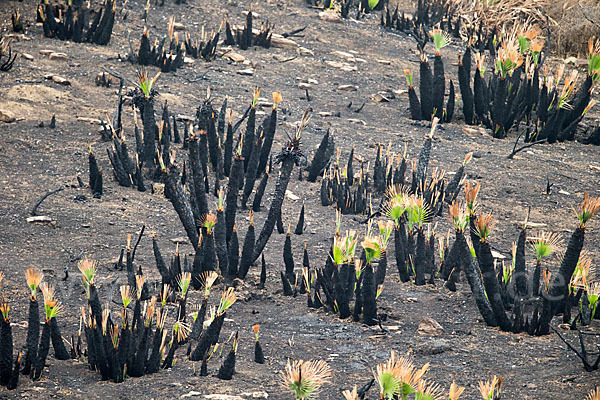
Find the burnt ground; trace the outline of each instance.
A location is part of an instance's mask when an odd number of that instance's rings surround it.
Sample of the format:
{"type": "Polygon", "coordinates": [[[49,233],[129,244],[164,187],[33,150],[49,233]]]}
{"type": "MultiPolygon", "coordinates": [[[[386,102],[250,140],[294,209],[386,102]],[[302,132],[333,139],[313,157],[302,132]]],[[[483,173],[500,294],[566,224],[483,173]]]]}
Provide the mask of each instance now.
{"type": "MultiPolygon", "coordinates": [[[[4,0],[0,14],[1,27],[9,30],[11,9],[21,10],[28,25],[26,36],[14,39],[13,49],[33,55],[34,61],[19,58],[10,73],[0,73],[0,107],[15,112],[18,121],[1,125],[0,268],[7,274],[2,291],[10,301],[16,349],[25,343],[28,294],[23,273],[27,267],[42,267],[47,279],[56,282],[66,312],[58,318],[64,336],[77,334],[79,306],[86,303],[77,269],[65,247],[74,255],[83,254],[99,261],[98,283],[102,299],[106,299],[111,281],[127,282],[125,274],[112,268],[129,233],[136,234],[144,223],[147,235],[142,239],[136,258],[150,280],[158,280],[149,233],[155,230],[165,258],[174,253],[173,239],[186,235],[170,203],[162,196],[117,186],[97,127],[76,117],[103,118],[114,111],[117,89],[95,87],[93,78],[104,68],[122,73],[132,87],[137,66],[118,60],[129,51],[123,23],[118,23],[108,47],[43,39],[41,27],[33,24],[36,5],[4,0]],[[104,170],[105,193],[101,200],[93,199],[88,188],[77,188],[76,175],[87,181],[87,143],[91,143],[104,170]],[[61,185],[66,189],[44,201],[38,212],[53,219],[53,224],[26,223],[30,208],[42,194],[61,185]],[[68,61],[52,60],[39,53],[43,48],[67,53],[68,61]],[[60,74],[72,83],[64,87],[44,78],[47,74],[60,74]],[[54,130],[47,127],[53,113],[58,121],[54,130]],[[83,193],[88,201],[73,201],[83,193]],[[62,282],[65,267],[70,277],[62,282]]],[[[200,365],[187,360],[181,349],[174,369],[116,384],[104,382],[81,361],[56,361],[50,353],[43,378],[38,382],[22,379],[16,393],[0,389],[1,398],[132,398],[175,398],[195,390],[203,395],[266,391],[271,399],[291,398],[281,387],[278,373],[289,359],[327,359],[334,371],[333,382],[324,386],[320,398],[338,399],[341,390],[368,381],[376,364],[388,358],[390,350],[410,355],[418,365],[431,362],[429,377],[447,388],[453,380],[468,388],[463,398],[478,399],[477,381],[503,375],[505,399],[581,398],[600,381],[597,373],[587,373],[555,335],[540,337],[509,334],[484,326],[465,282],[453,293],[444,289],[441,281],[422,287],[400,283],[391,259],[383,295],[378,299],[379,312],[387,315],[386,334],[322,311],[308,310],[305,297],[282,297],[279,271],[283,269],[282,252],[284,235],[274,233],[265,250],[268,273],[266,289],[257,289],[259,268],[253,268],[243,286],[238,288],[239,300],[228,313],[220,339],[224,342],[234,330],[241,332],[236,374],[231,382],[220,381],[215,376],[221,360],[210,361],[210,377],[194,376],[200,365]],[[436,338],[415,333],[423,316],[434,318],[446,331],[436,338]],[[254,364],[252,324],[261,324],[261,341],[268,361],[264,365],[254,364]]],[[[358,156],[374,161],[377,143],[391,144],[391,152],[401,152],[406,144],[410,157],[416,157],[429,126],[409,121],[407,94],[399,92],[388,104],[370,99],[378,91],[406,89],[403,68],[419,69],[412,38],[379,28],[377,16],[337,23],[321,21],[316,10],[297,2],[261,2],[252,8],[275,25],[276,34],[307,26],[303,37],[293,39],[315,55],[299,55],[295,50],[254,48],[240,52],[255,70],[251,77],[237,74],[250,66],[220,58],[210,63],[197,60],[174,73],[163,74],[158,81],[159,103],[167,99],[172,113],[193,115],[209,85],[216,106],[227,96],[235,116],[239,116],[251,101],[253,87],[261,87],[265,98],[278,89],[284,96],[273,150],[279,149],[307,106],[315,111],[302,139],[309,161],[324,132],[331,128],[344,163],[353,144],[358,156]],[[347,62],[331,52],[338,50],[354,52],[356,71],[342,71],[326,61],[347,62]],[[297,85],[300,79],[313,79],[309,103],[297,85]],[[337,87],[348,84],[357,86],[357,91],[340,91],[337,87]],[[335,116],[321,116],[318,112],[331,112],[335,116]],[[364,102],[361,113],[353,112],[364,102]]],[[[483,209],[492,211],[497,221],[490,240],[496,248],[507,252],[518,234],[517,224],[531,207],[530,221],[547,224],[546,230],[559,231],[566,241],[577,222],[571,207],[579,204],[585,191],[600,196],[598,148],[574,143],[536,146],[507,160],[515,138],[494,141],[487,133],[465,132],[460,121],[439,127],[433,143],[431,166],[454,172],[468,151],[475,153],[467,169],[468,178],[482,184],[480,199],[483,209]],[[552,193],[545,194],[546,178],[553,184],[552,193]]],[[[323,265],[334,226],[335,210],[319,205],[319,183],[299,182],[296,168],[288,189],[300,199],[284,201],[283,221],[294,226],[303,200],[306,206],[307,232],[292,238],[296,263],[300,266],[303,242],[307,241],[312,265],[323,265]]],[[[227,13],[234,24],[242,24],[247,2],[195,2],[179,6],[169,1],[164,7],[152,6],[148,24],[152,35],[165,36],[168,17],[174,15],[196,38],[203,23],[210,32],[227,13]]],[[[127,5],[132,42],[137,47],[143,25],[141,0],[131,0],[127,5]]],[[[597,260],[600,235],[597,220],[589,224],[585,247],[597,260]]],[[[455,78],[457,45],[443,50],[447,74],[455,78]]],[[[125,107],[125,125],[129,143],[134,146],[131,108],[125,107]]],[[[445,235],[450,227],[447,214],[436,220],[438,235],[445,235]]],[[[238,212],[240,242],[247,228],[247,215],[238,212]]],[[[342,228],[366,230],[348,216],[342,228]]],[[[269,202],[277,175],[272,173],[264,204],[269,202]]],[[[257,229],[261,227],[267,211],[255,214],[257,229]]],[[[188,243],[179,248],[187,255],[194,251],[188,243]]],[[[221,287],[215,288],[211,299],[215,305],[221,287]]],[[[198,303],[198,294],[193,292],[189,304],[198,303]]]]}

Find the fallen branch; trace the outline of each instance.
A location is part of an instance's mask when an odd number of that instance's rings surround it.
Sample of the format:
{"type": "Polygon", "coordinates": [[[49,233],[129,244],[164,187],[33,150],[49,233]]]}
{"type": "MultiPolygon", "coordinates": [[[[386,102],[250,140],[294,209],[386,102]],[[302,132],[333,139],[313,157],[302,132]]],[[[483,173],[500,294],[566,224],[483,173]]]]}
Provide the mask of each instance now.
{"type": "Polygon", "coordinates": [[[514,144],[512,152],[506,157],[510,159],[511,159],[519,152],[526,149],[538,144],[544,143],[548,140],[544,139],[540,140],[526,144],[522,146],[519,148],[517,148],[517,145],[524,132],[525,131],[522,131],[517,138],[514,144]]]}
{"type": "Polygon", "coordinates": [[[53,190],[43,195],[34,205],[30,211],[30,215],[33,216],[37,216],[37,210],[44,200],[51,195],[55,194],[65,189],[63,188],[65,187],[60,187],[58,188],[53,190]]]}
{"type": "MultiPolygon", "coordinates": [[[[598,370],[600,363],[600,353],[594,363],[592,364],[588,361],[587,353],[583,339],[582,331],[578,331],[579,335],[579,339],[581,347],[581,353],[573,346],[560,334],[558,330],[551,326],[550,327],[568,347],[571,350],[581,359],[584,365],[584,369],[588,372],[592,372],[593,371],[598,370]]],[[[598,347],[600,351],[600,346],[598,346],[598,347]]]]}

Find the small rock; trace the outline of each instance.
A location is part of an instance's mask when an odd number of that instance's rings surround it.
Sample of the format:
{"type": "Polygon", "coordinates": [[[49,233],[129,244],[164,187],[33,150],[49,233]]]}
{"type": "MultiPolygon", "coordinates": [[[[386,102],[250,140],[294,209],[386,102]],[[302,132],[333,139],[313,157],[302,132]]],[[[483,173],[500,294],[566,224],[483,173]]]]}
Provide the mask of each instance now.
{"type": "Polygon", "coordinates": [[[308,83],[303,82],[299,82],[301,83],[298,83],[298,88],[304,90],[313,88],[312,87],[312,85],[308,83]]]}
{"type": "Polygon", "coordinates": [[[331,112],[318,112],[318,115],[321,117],[329,117],[333,116],[333,113],[331,112]]]}
{"type": "Polygon", "coordinates": [[[285,194],[287,198],[293,201],[296,201],[300,199],[299,197],[294,194],[289,190],[286,190],[285,194]]]}
{"type": "Polygon", "coordinates": [[[336,68],[340,69],[345,72],[358,71],[358,68],[354,65],[342,62],[326,60],[325,63],[330,66],[336,68]]]}
{"type": "Polygon", "coordinates": [[[570,193],[561,189],[558,193],[565,195],[570,195],[570,193]]]}
{"type": "Polygon", "coordinates": [[[314,52],[311,50],[301,46],[298,49],[299,54],[302,56],[314,56],[314,52]]]}
{"type": "Polygon", "coordinates": [[[280,35],[273,34],[271,38],[271,46],[277,48],[289,49],[294,50],[299,48],[299,47],[298,43],[290,39],[286,38],[280,35]]]}
{"type": "Polygon", "coordinates": [[[428,335],[435,336],[443,334],[445,332],[443,327],[439,323],[433,319],[429,317],[423,317],[417,329],[417,333],[424,335],[428,335]]]}
{"type": "Polygon", "coordinates": [[[376,61],[379,63],[385,65],[391,65],[391,61],[390,60],[380,59],[376,61]]]}
{"type": "Polygon", "coordinates": [[[319,18],[322,20],[327,22],[340,23],[342,22],[342,18],[334,11],[326,10],[319,13],[319,18]]]}
{"type": "Polygon", "coordinates": [[[357,124],[362,124],[360,125],[366,126],[366,122],[362,120],[358,119],[351,118],[346,121],[357,124]]]}
{"type": "Polygon", "coordinates": [[[416,353],[424,356],[428,356],[443,353],[452,349],[451,345],[447,341],[439,339],[436,339],[432,341],[427,343],[422,343],[418,345],[416,349],[416,353]]]}
{"type": "Polygon", "coordinates": [[[333,51],[332,54],[341,58],[345,59],[346,61],[353,62],[353,63],[356,62],[356,59],[354,55],[341,51],[333,51]]]}
{"type": "Polygon", "coordinates": [[[206,399],[219,400],[244,400],[244,398],[237,396],[222,394],[210,394],[209,395],[205,395],[202,397],[206,399]]]}
{"type": "Polygon", "coordinates": [[[11,123],[15,121],[16,119],[15,114],[11,111],[0,109],[0,121],[7,123],[11,123]]]}
{"type": "Polygon", "coordinates": [[[31,55],[27,53],[21,53],[21,57],[27,60],[32,61],[34,60],[34,57],[31,55]]]}
{"type": "Polygon", "coordinates": [[[244,69],[236,72],[240,75],[247,76],[252,76],[254,73],[254,69],[250,68],[246,68],[248,69],[244,69]]]}
{"type": "Polygon", "coordinates": [[[492,255],[494,259],[496,259],[503,260],[507,258],[507,257],[500,253],[494,250],[491,250],[492,255]]]}
{"type": "Polygon", "coordinates": [[[53,221],[51,217],[45,216],[35,216],[31,217],[28,217],[27,220],[28,223],[52,223],[53,221]]]}
{"type": "Polygon", "coordinates": [[[184,244],[188,242],[188,238],[186,237],[178,237],[174,238],[171,238],[170,241],[174,244],[184,244]]]}
{"type": "Polygon", "coordinates": [[[47,49],[43,49],[38,52],[42,55],[49,56],[51,54],[56,53],[54,52],[56,51],[47,49]]]}
{"type": "Polygon", "coordinates": [[[383,95],[379,93],[376,94],[372,96],[373,97],[371,98],[377,102],[390,102],[390,99],[383,95]]]}
{"type": "Polygon", "coordinates": [[[68,86],[71,85],[70,81],[67,79],[61,76],[57,75],[53,75],[52,77],[52,81],[56,83],[64,86],[68,86]]]}
{"type": "Polygon", "coordinates": [[[239,394],[243,397],[257,399],[267,399],[268,397],[268,393],[264,391],[257,391],[255,392],[246,392],[239,394]]]}
{"type": "Polygon", "coordinates": [[[164,184],[160,183],[152,183],[153,194],[162,195],[164,194],[164,184]]]}
{"type": "Polygon", "coordinates": [[[102,123],[102,121],[100,119],[87,117],[77,117],[77,120],[83,122],[85,122],[96,125],[101,125],[102,123]]]}
{"type": "Polygon", "coordinates": [[[227,53],[222,57],[227,58],[235,62],[243,62],[247,59],[244,56],[238,53],[232,51],[227,53]]]}
{"type": "Polygon", "coordinates": [[[57,60],[64,61],[68,60],[68,58],[67,54],[59,52],[54,52],[49,55],[50,60],[57,60]]]}
{"type": "Polygon", "coordinates": [[[184,57],[184,64],[186,64],[191,65],[189,64],[194,64],[195,60],[192,58],[188,57],[184,57]]]}
{"type": "Polygon", "coordinates": [[[202,395],[202,393],[197,391],[191,391],[187,393],[180,396],[180,398],[185,398],[198,396],[202,395]]]}
{"type": "Polygon", "coordinates": [[[174,22],[172,25],[174,30],[177,31],[182,31],[186,30],[185,25],[184,27],[183,23],[178,22],[174,22]]]}
{"type": "Polygon", "coordinates": [[[346,85],[339,85],[337,88],[337,90],[346,91],[357,91],[358,89],[358,87],[354,85],[348,84],[344,84],[346,85]]]}

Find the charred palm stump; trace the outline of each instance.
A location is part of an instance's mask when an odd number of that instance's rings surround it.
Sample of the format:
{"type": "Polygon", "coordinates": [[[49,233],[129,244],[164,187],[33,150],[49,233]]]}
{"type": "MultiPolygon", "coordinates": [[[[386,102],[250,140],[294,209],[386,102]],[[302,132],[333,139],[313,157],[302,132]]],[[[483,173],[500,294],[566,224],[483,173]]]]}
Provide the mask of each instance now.
{"type": "Polygon", "coordinates": [[[383,249],[382,249],[381,253],[376,272],[376,277],[375,281],[376,283],[376,287],[378,287],[384,283],[387,269],[387,253],[388,252],[383,249]]]}
{"type": "Polygon", "coordinates": [[[417,239],[416,244],[414,261],[415,279],[415,285],[425,285],[426,254],[426,240],[424,232],[421,226],[417,231],[417,239]]]}
{"type": "Polygon", "coordinates": [[[254,252],[252,258],[252,262],[256,261],[264,249],[272,233],[277,217],[281,214],[281,210],[286,191],[294,164],[299,165],[305,158],[300,147],[301,132],[308,119],[308,112],[305,112],[300,126],[295,135],[288,143],[277,156],[275,160],[276,163],[281,163],[280,174],[275,189],[268,215],[262,228],[254,248],[254,252]]]}
{"type": "Polygon", "coordinates": [[[196,347],[190,356],[190,361],[200,361],[212,345],[217,343],[219,338],[220,333],[225,317],[225,313],[216,316],[206,330],[204,330],[200,338],[196,347]]]}
{"type": "Polygon", "coordinates": [[[19,352],[16,359],[15,360],[11,375],[9,380],[7,384],[7,389],[10,390],[14,390],[17,388],[19,379],[21,362],[22,358],[22,354],[23,353],[19,352]]]}
{"type": "Polygon", "coordinates": [[[419,154],[417,167],[416,172],[416,177],[417,187],[420,187],[425,180],[431,152],[432,142],[433,135],[435,131],[436,125],[435,120],[432,124],[430,133],[424,142],[419,154]]]}
{"type": "Polygon", "coordinates": [[[456,231],[455,237],[457,249],[457,256],[460,261],[462,269],[465,273],[468,282],[475,301],[479,311],[488,326],[498,326],[498,323],[481,281],[481,274],[474,258],[472,257],[471,252],[462,231],[456,231]]]}
{"type": "Polygon", "coordinates": [[[445,191],[444,200],[446,203],[451,204],[455,201],[461,189],[460,183],[464,176],[466,166],[472,158],[472,151],[466,155],[464,160],[453,176],[452,180],[448,184],[445,191]]]}
{"type": "Polygon", "coordinates": [[[261,134],[256,136],[254,142],[247,168],[243,193],[241,201],[241,205],[243,208],[247,208],[247,203],[249,198],[252,193],[256,179],[258,173],[257,173],[261,147],[263,138],[263,131],[261,131],[261,134]]]}
{"type": "Polygon", "coordinates": [[[236,277],[237,277],[239,261],[239,242],[237,232],[237,228],[235,224],[234,225],[232,233],[228,246],[228,276],[231,281],[236,277]]]}
{"type": "Polygon", "coordinates": [[[336,302],[339,310],[339,315],[340,319],[348,318],[351,314],[349,304],[350,299],[349,294],[347,290],[347,285],[349,273],[349,264],[340,264],[334,271],[333,277],[334,283],[334,290],[336,302]]]}
{"type": "Polygon", "coordinates": [[[298,235],[302,235],[303,231],[304,231],[305,219],[305,209],[304,204],[303,202],[296,227],[294,231],[294,234],[298,235]]]}
{"type": "Polygon", "coordinates": [[[282,100],[282,95],[278,92],[273,92],[273,104],[271,114],[268,121],[265,125],[264,135],[264,139],[260,151],[259,162],[257,170],[257,174],[259,174],[266,170],[269,159],[271,152],[273,142],[276,131],[277,121],[277,111],[278,105],[282,100]]]}
{"type": "Polygon", "coordinates": [[[489,244],[485,241],[480,240],[479,247],[479,253],[477,258],[483,279],[485,290],[496,319],[500,328],[504,331],[510,331],[512,328],[511,322],[506,315],[506,313],[497,277],[494,271],[493,258],[489,244]]]}
{"type": "Polygon", "coordinates": [[[223,191],[221,189],[219,197],[219,205],[217,209],[217,222],[214,228],[214,236],[217,256],[219,264],[219,267],[223,276],[227,276],[229,272],[229,266],[228,268],[229,260],[228,251],[226,239],[225,219],[222,204],[223,195],[223,191]]]}
{"type": "Polygon", "coordinates": [[[157,94],[155,90],[151,89],[147,96],[139,91],[136,92],[132,102],[140,112],[142,116],[143,136],[143,143],[144,149],[143,156],[143,162],[148,171],[153,171],[155,167],[155,156],[156,152],[155,147],[157,127],[154,112],[154,96],[157,94]]]}
{"type": "Polygon", "coordinates": [[[217,375],[218,378],[224,380],[231,380],[235,371],[236,354],[238,345],[238,334],[237,331],[231,349],[220,368],[217,375]]]}
{"type": "Polygon", "coordinates": [[[440,54],[436,54],[434,58],[434,68],[433,77],[432,98],[433,112],[435,112],[435,116],[441,120],[443,120],[444,116],[444,99],[446,87],[445,82],[445,78],[444,67],[443,62],[440,54]]]}
{"type": "Polygon", "coordinates": [[[434,106],[433,101],[433,87],[434,83],[431,68],[426,56],[421,51],[420,68],[420,86],[419,84],[420,94],[421,110],[422,112],[421,119],[431,121],[433,114],[433,110],[434,106]]]}
{"type": "Polygon", "coordinates": [[[260,275],[258,288],[260,289],[264,289],[266,281],[266,265],[264,255],[264,253],[261,253],[261,270],[260,275]]]}
{"type": "Polygon", "coordinates": [[[51,318],[50,321],[51,337],[52,345],[54,349],[55,358],[59,360],[66,360],[71,358],[64,344],[56,318],[51,318]]]}
{"type": "Polygon", "coordinates": [[[265,362],[264,355],[262,347],[258,339],[255,341],[254,352],[254,361],[259,364],[264,364],[265,362]]]}
{"type": "Polygon", "coordinates": [[[287,277],[285,273],[282,271],[280,271],[280,275],[282,283],[283,291],[283,295],[286,296],[293,296],[294,294],[290,281],[287,277]]]}
{"type": "Polygon", "coordinates": [[[25,355],[22,372],[25,376],[30,374],[33,362],[36,360],[39,341],[40,332],[39,309],[37,298],[32,296],[30,297],[29,308],[29,313],[25,355]]]}
{"type": "Polygon", "coordinates": [[[474,106],[476,115],[479,122],[483,123],[486,127],[491,128],[491,124],[488,117],[489,105],[491,101],[489,97],[488,88],[483,76],[482,70],[483,66],[478,64],[481,62],[479,60],[474,76],[473,90],[474,94],[474,106]]]}
{"type": "Polygon", "coordinates": [[[229,242],[235,221],[235,217],[237,209],[237,202],[239,191],[239,178],[243,172],[243,159],[241,156],[241,150],[238,151],[234,158],[229,177],[229,181],[227,190],[226,199],[225,219],[226,223],[226,234],[227,242],[229,242]]]}
{"type": "Polygon", "coordinates": [[[291,238],[289,228],[284,242],[283,254],[283,258],[285,269],[285,275],[289,282],[295,282],[295,271],[294,273],[295,266],[292,249],[291,238]]]}
{"type": "Polygon", "coordinates": [[[187,197],[182,186],[178,181],[178,171],[175,166],[171,166],[170,171],[162,170],[162,176],[165,186],[164,195],[172,204],[180,219],[193,246],[197,247],[199,240],[199,235],[196,226],[192,210],[187,197]]]}
{"type": "MultiPolygon", "coordinates": [[[[526,224],[521,230],[518,238],[515,256],[515,268],[513,274],[515,281],[516,296],[523,297],[527,296],[528,287],[527,284],[527,277],[525,259],[526,226],[526,224]]],[[[539,275],[538,278],[539,281],[539,275]]]]}
{"type": "Polygon", "coordinates": [[[450,80],[449,87],[449,93],[445,111],[443,114],[443,121],[447,123],[451,122],[454,113],[455,103],[455,89],[454,84],[452,80],[450,80]]]}
{"type": "Polygon", "coordinates": [[[394,253],[396,261],[398,271],[400,278],[402,282],[407,282],[410,280],[409,273],[408,274],[406,259],[407,261],[406,248],[406,236],[405,223],[401,217],[399,224],[396,225],[394,231],[394,253]]]}
{"type": "Polygon", "coordinates": [[[50,348],[50,331],[49,320],[44,325],[42,331],[39,347],[37,353],[37,357],[33,365],[33,368],[31,372],[31,379],[35,381],[40,379],[44,368],[46,359],[50,348]]]}
{"type": "Polygon", "coordinates": [[[307,179],[310,182],[316,182],[317,177],[321,175],[327,166],[331,157],[333,156],[334,152],[334,145],[333,138],[330,133],[329,128],[325,135],[324,135],[316,152],[309,168],[309,173],[307,179]]]}
{"type": "Polygon", "coordinates": [[[198,340],[203,331],[203,325],[206,313],[207,307],[207,299],[203,298],[199,309],[196,315],[196,318],[193,323],[191,332],[189,336],[191,339],[198,340]]]}
{"type": "Polygon", "coordinates": [[[253,199],[252,210],[255,212],[262,210],[261,203],[267,185],[270,171],[269,167],[267,166],[265,171],[258,186],[255,194],[253,199]]]}
{"type": "Polygon", "coordinates": [[[363,318],[363,322],[367,325],[372,326],[377,323],[377,318],[376,295],[377,289],[373,269],[371,264],[366,264],[361,275],[365,275],[362,278],[362,298],[363,318]]]}
{"type": "Polygon", "coordinates": [[[175,282],[175,278],[171,276],[169,269],[168,269],[160,251],[155,235],[153,235],[153,251],[157,268],[161,276],[163,285],[166,284],[173,285],[174,287],[175,282]]]}
{"type": "Polygon", "coordinates": [[[256,104],[260,90],[261,89],[255,90],[254,99],[249,114],[245,132],[243,138],[242,152],[241,155],[244,161],[244,168],[243,172],[247,172],[248,165],[250,158],[251,154],[254,150],[256,140],[255,136],[256,104]]]}
{"type": "Polygon", "coordinates": [[[250,222],[244,241],[240,262],[240,266],[237,272],[237,278],[244,280],[252,264],[256,260],[253,260],[253,256],[255,249],[255,230],[254,223],[253,214],[254,213],[250,212],[250,222]]]}
{"type": "Polygon", "coordinates": [[[0,318],[0,385],[5,386],[9,383],[13,365],[13,342],[12,331],[9,318],[9,306],[5,301],[0,307],[2,314],[0,318]]]}
{"type": "Polygon", "coordinates": [[[539,327],[537,333],[541,335],[545,335],[549,333],[549,326],[550,322],[559,309],[564,299],[565,290],[576,268],[583,245],[585,234],[585,226],[580,224],[572,234],[558,272],[554,277],[548,289],[548,293],[544,297],[543,308],[539,323],[539,327]]]}
{"type": "Polygon", "coordinates": [[[215,236],[213,230],[208,230],[206,234],[203,238],[203,248],[204,256],[202,264],[202,272],[216,271],[219,265],[216,250],[215,236]]]}
{"type": "Polygon", "coordinates": [[[232,122],[232,112],[229,113],[229,118],[227,127],[227,131],[224,143],[224,152],[223,161],[224,175],[230,178],[230,171],[232,162],[233,152],[233,135],[234,137],[232,122]]]}
{"type": "Polygon", "coordinates": [[[465,121],[468,125],[472,125],[474,122],[474,97],[473,92],[471,89],[470,77],[471,63],[471,49],[468,45],[462,56],[459,56],[458,67],[458,75],[459,87],[463,104],[463,113],[465,121]]]}

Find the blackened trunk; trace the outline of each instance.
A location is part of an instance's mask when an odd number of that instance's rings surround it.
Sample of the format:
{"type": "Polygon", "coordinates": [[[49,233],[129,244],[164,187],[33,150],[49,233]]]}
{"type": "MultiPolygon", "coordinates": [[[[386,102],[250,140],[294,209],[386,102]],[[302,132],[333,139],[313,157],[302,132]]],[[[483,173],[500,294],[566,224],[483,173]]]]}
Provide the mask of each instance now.
{"type": "Polygon", "coordinates": [[[29,307],[29,311],[28,326],[26,342],[25,356],[22,373],[29,376],[32,365],[36,358],[39,342],[40,329],[39,312],[39,305],[37,301],[30,298],[29,307]]]}
{"type": "Polygon", "coordinates": [[[481,275],[474,258],[472,256],[468,245],[462,232],[456,232],[457,255],[459,259],[468,282],[473,296],[480,313],[484,319],[487,325],[493,327],[498,325],[498,323],[481,282],[481,275]]]}
{"type": "Polygon", "coordinates": [[[260,150],[259,162],[257,170],[258,175],[259,174],[266,170],[265,169],[267,165],[271,151],[274,138],[276,130],[277,120],[277,109],[273,108],[264,132],[264,138],[262,146],[260,150]]]}
{"type": "Polygon", "coordinates": [[[504,331],[510,331],[512,327],[511,323],[506,314],[498,280],[495,271],[494,271],[493,258],[489,244],[486,242],[480,242],[478,258],[480,268],[484,284],[488,299],[499,326],[504,331]]]}
{"type": "Polygon", "coordinates": [[[0,316],[1,321],[0,322],[0,385],[6,386],[10,380],[13,363],[13,341],[11,325],[9,320],[0,316]]]}
{"type": "Polygon", "coordinates": [[[566,288],[571,279],[572,275],[576,268],[584,242],[585,232],[585,228],[578,227],[573,233],[570,239],[559,270],[550,284],[548,292],[544,297],[543,309],[540,321],[539,334],[545,335],[549,333],[549,323],[560,308],[560,304],[564,301],[564,293],[566,293],[566,288]]]}
{"type": "Polygon", "coordinates": [[[195,247],[198,245],[199,235],[196,225],[191,207],[183,188],[178,181],[178,175],[176,170],[173,166],[169,174],[164,173],[163,178],[165,186],[164,191],[165,196],[172,204],[175,209],[191,243],[195,247]]]}
{"type": "Polygon", "coordinates": [[[400,278],[402,282],[408,282],[410,278],[407,270],[406,261],[406,253],[405,251],[406,241],[402,239],[405,238],[405,231],[404,223],[400,223],[394,230],[394,252],[398,271],[400,278]]]}
{"type": "Polygon", "coordinates": [[[225,359],[218,372],[217,377],[223,380],[231,380],[233,375],[235,372],[236,351],[232,348],[225,359]]]}
{"type": "Polygon", "coordinates": [[[262,347],[257,339],[255,342],[254,351],[254,360],[255,362],[260,364],[264,364],[265,360],[264,361],[264,356],[262,348],[262,347]]]}
{"type": "Polygon", "coordinates": [[[377,323],[376,292],[376,287],[374,273],[371,264],[367,264],[364,268],[363,273],[362,292],[363,322],[367,325],[372,326],[377,323]]]}
{"type": "Polygon", "coordinates": [[[255,213],[261,210],[261,203],[268,181],[269,175],[269,171],[266,170],[262,177],[258,187],[257,189],[253,200],[252,209],[255,213]]]}
{"type": "Polygon", "coordinates": [[[229,176],[229,181],[226,194],[226,207],[225,211],[226,231],[226,238],[228,243],[230,239],[235,221],[235,217],[237,209],[237,201],[239,190],[239,177],[242,172],[243,166],[243,159],[237,156],[234,159],[229,176]]]}
{"type": "Polygon", "coordinates": [[[240,266],[237,275],[241,280],[245,279],[250,267],[254,261],[253,257],[255,245],[255,229],[254,224],[250,224],[247,231],[244,241],[240,262],[240,266]]]}
{"type": "Polygon", "coordinates": [[[516,291],[518,296],[527,296],[527,278],[525,260],[525,251],[526,233],[526,229],[522,229],[520,233],[518,238],[516,251],[515,258],[515,268],[513,274],[515,281],[515,285],[516,291]]]}
{"type": "Polygon", "coordinates": [[[234,224],[234,228],[228,246],[228,274],[227,274],[230,279],[234,279],[237,275],[238,271],[239,259],[239,243],[236,226],[234,224]]]}
{"type": "Polygon", "coordinates": [[[431,69],[428,60],[421,60],[420,65],[420,99],[421,103],[422,119],[429,121],[432,119],[433,109],[433,78],[431,69]]]}
{"type": "Polygon", "coordinates": [[[217,210],[217,222],[214,228],[214,237],[217,255],[220,269],[223,276],[227,276],[228,272],[228,252],[226,238],[226,234],[225,219],[223,210],[217,210]]]}
{"type": "Polygon", "coordinates": [[[33,365],[33,368],[31,372],[31,377],[33,381],[39,380],[42,374],[45,364],[46,359],[50,348],[50,327],[49,323],[45,323],[42,330],[42,333],[36,359],[33,365]]]}
{"type": "Polygon", "coordinates": [[[294,160],[293,156],[286,156],[283,160],[280,171],[280,174],[276,184],[275,193],[274,193],[268,215],[254,247],[252,262],[254,262],[260,255],[264,249],[272,233],[277,217],[281,214],[281,210],[285,194],[294,164],[294,160]]]}
{"type": "Polygon", "coordinates": [[[309,173],[307,179],[310,182],[315,182],[318,176],[320,176],[326,167],[329,162],[329,160],[333,154],[333,141],[330,137],[330,131],[328,130],[322,139],[309,168],[309,173]]]}
{"type": "Polygon", "coordinates": [[[65,346],[60,333],[59,327],[57,323],[56,318],[51,318],[50,322],[51,334],[52,345],[54,349],[55,358],[59,360],[66,360],[71,358],[65,346]]]}
{"type": "Polygon", "coordinates": [[[432,95],[433,109],[435,113],[435,116],[441,120],[443,119],[444,100],[445,92],[445,76],[443,62],[440,55],[436,54],[434,60],[434,71],[433,80],[432,95]]]}

